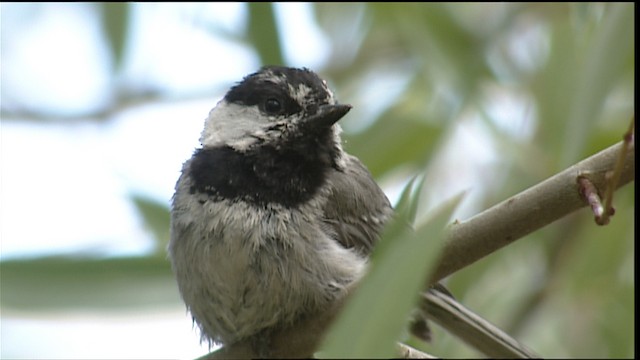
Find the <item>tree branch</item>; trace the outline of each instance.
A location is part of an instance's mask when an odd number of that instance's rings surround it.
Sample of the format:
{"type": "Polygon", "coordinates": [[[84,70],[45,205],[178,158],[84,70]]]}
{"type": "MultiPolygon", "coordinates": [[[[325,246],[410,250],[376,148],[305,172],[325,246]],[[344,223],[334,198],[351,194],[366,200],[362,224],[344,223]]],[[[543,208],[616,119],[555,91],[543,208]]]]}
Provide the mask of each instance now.
{"type": "MultiPolygon", "coordinates": [[[[549,224],[589,204],[579,193],[578,177],[588,178],[602,193],[607,185],[606,173],[614,168],[623,144],[620,142],[576,164],[538,184],[490,208],[466,221],[453,224],[444,246],[440,262],[430,280],[432,284],[475,262],[524,236],[549,224]]],[[[635,159],[634,144],[628,147],[616,189],[634,180],[635,172],[635,159]]]]}
{"type": "Polygon", "coordinates": [[[461,339],[490,358],[539,358],[539,356],[486,320],[466,308],[449,296],[438,291],[426,291],[422,296],[420,307],[429,319],[440,325],[451,334],[461,339]]]}

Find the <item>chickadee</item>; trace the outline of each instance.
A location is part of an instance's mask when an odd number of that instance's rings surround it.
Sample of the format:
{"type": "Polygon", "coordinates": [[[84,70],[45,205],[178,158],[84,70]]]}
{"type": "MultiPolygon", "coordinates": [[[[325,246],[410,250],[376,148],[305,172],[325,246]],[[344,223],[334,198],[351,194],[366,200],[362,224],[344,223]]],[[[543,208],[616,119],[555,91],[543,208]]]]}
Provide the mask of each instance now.
{"type": "MultiPolygon", "coordinates": [[[[199,325],[203,340],[228,345],[247,340],[260,357],[269,357],[269,335],[328,308],[347,294],[347,290],[363,276],[368,257],[393,211],[387,198],[364,165],[355,157],[344,152],[341,145],[339,120],[350,110],[350,106],[337,103],[326,83],[310,70],[271,66],[247,76],[230,90],[208,115],[200,140],[202,145],[184,165],[175,190],[171,212],[171,237],[168,250],[181,295],[195,322],[199,325]]],[[[426,313],[417,313],[411,327],[413,334],[426,340],[430,337],[425,315],[490,356],[511,357],[537,357],[537,355],[454,300],[442,285],[436,284],[425,294],[428,305],[426,313]]]]}
{"type": "Polygon", "coordinates": [[[214,343],[228,344],[263,336],[269,332],[290,326],[303,317],[324,310],[346,294],[348,287],[362,277],[369,255],[392,211],[389,201],[362,162],[342,150],[338,121],[350,110],[352,106],[338,103],[324,81],[308,69],[269,66],[247,76],[229,90],[225,96],[210,112],[200,139],[202,145],[184,165],[175,189],[171,212],[171,238],[168,250],[181,294],[204,339],[214,343]]]}

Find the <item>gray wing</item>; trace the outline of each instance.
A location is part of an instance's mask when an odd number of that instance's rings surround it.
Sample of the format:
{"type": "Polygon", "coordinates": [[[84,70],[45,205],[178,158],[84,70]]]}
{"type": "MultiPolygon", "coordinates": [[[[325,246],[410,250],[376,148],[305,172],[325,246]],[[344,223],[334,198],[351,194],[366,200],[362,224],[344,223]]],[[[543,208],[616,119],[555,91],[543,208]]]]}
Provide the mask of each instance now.
{"type": "MultiPolygon", "coordinates": [[[[330,226],[339,242],[347,248],[354,248],[367,257],[376,243],[386,223],[392,215],[393,210],[386,196],[375,182],[366,167],[355,157],[346,154],[347,165],[344,171],[334,171],[329,178],[331,185],[331,192],[325,208],[325,223],[330,226]]],[[[424,314],[417,312],[414,316],[410,329],[413,334],[424,341],[429,341],[432,335],[424,314]]],[[[432,286],[432,291],[437,291],[452,297],[451,293],[442,285],[438,283],[432,286]]]]}
{"type": "Polygon", "coordinates": [[[384,226],[390,217],[393,211],[389,201],[384,193],[373,179],[370,173],[366,168],[356,157],[345,154],[346,165],[343,171],[333,171],[328,180],[331,184],[329,197],[325,209],[325,217],[324,221],[336,235],[337,240],[344,246],[348,248],[354,248],[364,255],[368,255],[377,241],[384,226]]]}

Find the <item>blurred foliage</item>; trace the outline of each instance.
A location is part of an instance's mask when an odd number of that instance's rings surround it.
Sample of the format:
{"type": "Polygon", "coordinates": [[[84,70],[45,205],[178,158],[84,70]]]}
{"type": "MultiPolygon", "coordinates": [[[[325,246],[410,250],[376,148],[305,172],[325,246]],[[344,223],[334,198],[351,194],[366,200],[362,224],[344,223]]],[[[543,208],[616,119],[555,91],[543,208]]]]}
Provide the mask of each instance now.
{"type": "Polygon", "coordinates": [[[105,309],[115,311],[133,307],[151,307],[175,304],[180,298],[165,257],[151,257],[140,257],[127,258],[92,259],[72,257],[48,257],[29,260],[11,260],[2,262],[2,306],[33,311],[105,309]]]}
{"type": "Polygon", "coordinates": [[[115,63],[114,70],[118,71],[123,59],[129,27],[129,22],[128,18],[129,12],[129,4],[125,3],[112,2],[108,3],[103,3],[96,5],[101,7],[101,12],[103,16],[102,22],[103,24],[105,36],[113,59],[115,63]]]}
{"type": "MultiPolygon", "coordinates": [[[[477,118],[495,150],[499,159],[472,179],[482,193],[475,208],[481,210],[556,173],[563,168],[620,140],[634,112],[635,60],[634,5],[614,3],[512,3],[480,4],[314,3],[312,7],[318,24],[332,44],[328,65],[318,71],[333,83],[340,100],[354,104],[354,110],[344,122],[346,150],[360,157],[378,179],[401,173],[427,173],[423,192],[427,199],[446,188],[447,178],[438,173],[429,172],[452,140],[455,127],[477,118]],[[509,103],[515,98],[524,100],[520,111],[505,121],[491,106],[509,103]],[[508,128],[512,125],[533,127],[530,134],[515,136],[508,128]]],[[[634,186],[628,186],[615,194],[616,215],[609,226],[597,227],[586,209],[570,216],[451,276],[447,285],[461,302],[513,335],[544,357],[634,357],[634,186]]],[[[118,259],[55,258],[2,261],[2,308],[18,308],[24,311],[51,310],[62,307],[108,309],[179,301],[167,260],[152,253],[149,257],[118,259]]],[[[286,63],[272,5],[251,3],[248,7],[246,39],[228,38],[251,44],[264,63],[286,63]]],[[[130,4],[102,4],[97,9],[103,13],[105,38],[111,50],[114,64],[120,64],[132,19],[130,4]]],[[[131,197],[163,250],[167,239],[167,208],[136,196],[131,197]]],[[[372,287],[364,295],[387,307],[381,314],[363,314],[362,321],[406,316],[405,296],[372,287]]],[[[435,341],[427,346],[410,340],[411,344],[441,357],[466,357],[479,355],[436,328],[435,341]]],[[[350,339],[357,346],[374,349],[380,339],[368,333],[353,333],[350,339]]],[[[444,158],[448,167],[461,175],[469,173],[452,160],[444,158]]],[[[380,284],[393,280],[378,272],[380,284]]],[[[402,263],[402,270],[421,268],[402,263]]]]}
{"type": "Polygon", "coordinates": [[[135,194],[130,196],[138,211],[142,216],[147,229],[153,233],[156,241],[156,252],[160,254],[164,255],[170,238],[170,230],[168,226],[170,219],[170,215],[169,210],[165,203],[135,194]]]}
{"type": "Polygon", "coordinates": [[[248,33],[248,38],[250,42],[255,48],[263,64],[284,64],[281,43],[279,40],[276,21],[272,4],[259,2],[251,2],[246,4],[249,10],[248,33]]]}

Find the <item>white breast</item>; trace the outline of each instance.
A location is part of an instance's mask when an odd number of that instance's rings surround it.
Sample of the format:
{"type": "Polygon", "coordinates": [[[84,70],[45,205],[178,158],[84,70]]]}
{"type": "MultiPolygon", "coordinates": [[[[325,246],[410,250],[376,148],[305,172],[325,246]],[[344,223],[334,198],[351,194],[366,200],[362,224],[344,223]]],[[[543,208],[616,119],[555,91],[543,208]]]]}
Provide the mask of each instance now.
{"type": "Polygon", "coordinates": [[[261,329],[293,323],[302,314],[318,311],[345,294],[347,286],[361,277],[366,261],[354,252],[343,248],[324,231],[319,222],[322,197],[298,209],[286,209],[278,205],[259,208],[244,202],[214,201],[201,194],[189,194],[189,181],[183,181],[176,192],[172,213],[172,233],[169,252],[183,299],[207,338],[216,342],[231,343],[254,334],[261,329]]]}

